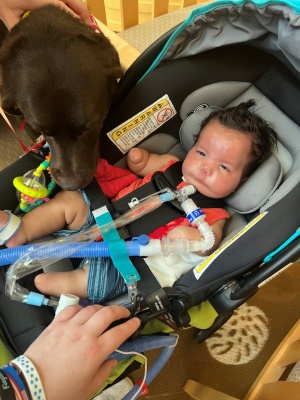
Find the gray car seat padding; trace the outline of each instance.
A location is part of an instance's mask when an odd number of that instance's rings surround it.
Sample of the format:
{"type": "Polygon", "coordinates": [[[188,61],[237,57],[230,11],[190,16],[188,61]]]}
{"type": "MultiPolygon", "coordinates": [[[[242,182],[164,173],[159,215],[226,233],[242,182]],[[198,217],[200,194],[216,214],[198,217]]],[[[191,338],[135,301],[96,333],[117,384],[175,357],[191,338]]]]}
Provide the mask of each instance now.
{"type": "Polygon", "coordinates": [[[210,12],[203,13],[201,7],[193,12],[189,17],[177,30],[172,41],[168,42],[155,62],[155,64],[167,60],[185,57],[229,44],[253,41],[257,47],[259,47],[282,58],[287,66],[290,62],[295,68],[299,70],[300,66],[298,47],[300,32],[298,28],[300,23],[298,15],[291,8],[284,4],[268,4],[259,7],[251,2],[244,1],[239,5],[216,5],[212,3],[210,12]]]}

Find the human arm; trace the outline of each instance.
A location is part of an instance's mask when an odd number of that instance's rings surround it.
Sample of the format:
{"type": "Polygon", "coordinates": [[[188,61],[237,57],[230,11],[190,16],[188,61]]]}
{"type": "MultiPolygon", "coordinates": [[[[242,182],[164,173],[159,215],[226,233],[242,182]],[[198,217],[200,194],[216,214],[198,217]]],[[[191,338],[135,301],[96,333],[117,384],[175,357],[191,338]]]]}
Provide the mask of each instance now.
{"type": "Polygon", "coordinates": [[[16,24],[19,22],[23,14],[27,11],[38,9],[44,5],[51,3],[60,7],[75,15],[78,15],[82,20],[82,21],[88,25],[90,25],[89,11],[84,3],[80,0],[1,0],[0,5],[0,18],[4,23],[9,30],[16,24]]]}
{"type": "Polygon", "coordinates": [[[83,309],[79,306],[70,306],[61,312],[28,349],[24,355],[30,359],[37,369],[43,385],[47,400],[55,400],[59,399],[70,400],[87,400],[107,379],[111,371],[117,364],[116,359],[104,360],[139,328],[140,321],[136,318],[130,319],[126,322],[105,331],[111,323],[119,319],[129,317],[129,311],[122,306],[113,306],[103,307],[95,305],[83,309]]]}
{"type": "MultiPolygon", "coordinates": [[[[199,240],[203,240],[203,237],[198,229],[191,226],[179,225],[175,227],[175,228],[168,232],[167,237],[170,239],[178,239],[199,240]]],[[[196,253],[201,256],[207,256],[213,253],[213,252],[219,245],[222,239],[223,231],[226,221],[226,219],[220,219],[214,223],[211,227],[215,237],[215,241],[213,247],[207,251],[202,253],[201,252],[196,253]]]]}
{"type": "Polygon", "coordinates": [[[127,160],[128,168],[134,173],[138,175],[143,177],[150,173],[152,173],[161,169],[171,160],[180,160],[176,156],[169,154],[163,154],[161,155],[153,153],[149,153],[147,150],[139,148],[134,148],[129,151],[127,156],[127,160]]]}

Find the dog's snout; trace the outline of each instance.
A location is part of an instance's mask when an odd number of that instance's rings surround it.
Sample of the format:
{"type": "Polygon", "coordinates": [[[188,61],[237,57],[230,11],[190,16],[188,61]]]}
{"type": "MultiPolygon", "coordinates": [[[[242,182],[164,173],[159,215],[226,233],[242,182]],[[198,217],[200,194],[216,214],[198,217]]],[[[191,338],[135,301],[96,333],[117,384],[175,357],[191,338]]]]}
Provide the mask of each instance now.
{"type": "Polygon", "coordinates": [[[81,169],[77,171],[77,175],[81,177],[85,177],[87,174],[87,170],[85,169],[81,169]]]}
{"type": "Polygon", "coordinates": [[[63,175],[63,171],[61,169],[55,168],[51,168],[51,172],[53,176],[54,178],[55,176],[55,180],[57,180],[63,175]]]}
{"type": "Polygon", "coordinates": [[[60,187],[64,190],[72,191],[73,190],[81,189],[87,186],[92,180],[94,175],[94,171],[90,169],[79,169],[75,171],[67,170],[59,168],[52,168],[51,171],[53,178],[60,187]]]}
{"type": "MultiPolygon", "coordinates": [[[[66,170],[58,168],[51,168],[51,173],[57,177],[60,178],[62,176],[71,175],[70,170],[66,170]]],[[[79,176],[84,177],[87,173],[88,172],[87,169],[77,169],[76,171],[76,175],[79,176]]]]}

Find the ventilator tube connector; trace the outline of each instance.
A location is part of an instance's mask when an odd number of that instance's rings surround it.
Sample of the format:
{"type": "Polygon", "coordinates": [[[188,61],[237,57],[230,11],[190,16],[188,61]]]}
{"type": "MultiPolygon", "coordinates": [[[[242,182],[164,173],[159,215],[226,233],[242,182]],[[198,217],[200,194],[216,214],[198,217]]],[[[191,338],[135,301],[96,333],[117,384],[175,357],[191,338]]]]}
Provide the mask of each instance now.
{"type": "Polygon", "coordinates": [[[197,207],[193,200],[188,198],[181,202],[181,206],[186,214],[189,221],[192,226],[197,226],[198,229],[203,237],[203,241],[201,241],[199,246],[201,247],[199,251],[204,252],[210,250],[213,246],[215,242],[215,237],[211,227],[205,220],[205,215],[201,209],[197,207]]]}

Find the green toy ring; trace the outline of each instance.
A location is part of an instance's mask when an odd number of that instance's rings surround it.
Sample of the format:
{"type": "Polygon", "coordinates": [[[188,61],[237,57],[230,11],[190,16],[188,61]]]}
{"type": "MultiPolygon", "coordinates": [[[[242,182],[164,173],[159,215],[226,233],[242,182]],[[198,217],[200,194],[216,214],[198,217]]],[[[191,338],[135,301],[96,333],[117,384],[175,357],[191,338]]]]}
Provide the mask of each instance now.
{"type": "Polygon", "coordinates": [[[47,188],[43,187],[42,187],[37,190],[34,189],[27,186],[23,183],[23,178],[22,176],[14,178],[13,183],[13,184],[15,187],[19,192],[31,197],[36,198],[44,198],[48,195],[48,191],[47,188]]]}

